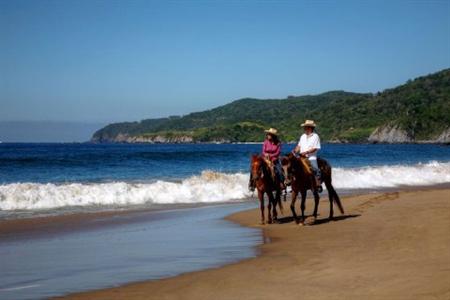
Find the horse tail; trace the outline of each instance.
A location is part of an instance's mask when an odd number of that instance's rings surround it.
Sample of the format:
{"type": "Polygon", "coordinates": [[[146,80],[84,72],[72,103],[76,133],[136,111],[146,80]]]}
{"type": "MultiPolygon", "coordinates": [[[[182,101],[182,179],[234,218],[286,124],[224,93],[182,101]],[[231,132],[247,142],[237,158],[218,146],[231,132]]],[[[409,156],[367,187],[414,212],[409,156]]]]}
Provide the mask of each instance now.
{"type": "Polygon", "coordinates": [[[342,204],[340,198],[334,188],[330,181],[329,183],[326,183],[326,185],[327,189],[336,205],[337,205],[342,215],[343,213],[344,215],[344,209],[342,204]]]}
{"type": "Polygon", "coordinates": [[[324,181],[330,197],[338,207],[341,213],[344,214],[344,209],[340,199],[332,184],[332,168],[331,166],[326,160],[319,157],[318,159],[318,163],[320,168],[322,172],[322,176],[324,177],[324,181]]]}

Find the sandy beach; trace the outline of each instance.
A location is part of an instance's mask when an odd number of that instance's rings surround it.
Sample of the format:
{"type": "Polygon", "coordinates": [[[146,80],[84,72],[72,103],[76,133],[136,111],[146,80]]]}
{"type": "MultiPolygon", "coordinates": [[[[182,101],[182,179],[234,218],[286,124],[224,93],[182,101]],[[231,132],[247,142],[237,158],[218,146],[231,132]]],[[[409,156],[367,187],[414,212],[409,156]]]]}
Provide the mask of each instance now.
{"type": "MultiPolygon", "coordinates": [[[[244,226],[263,228],[264,237],[269,242],[260,246],[260,255],[256,258],[218,268],[185,274],[167,279],[134,283],[120,287],[68,295],[64,299],[363,299],[450,299],[450,189],[420,190],[344,197],[346,215],[337,217],[334,222],[327,222],[327,206],[325,200],[321,204],[319,222],[312,226],[297,226],[287,215],[281,224],[261,226],[257,225],[259,210],[249,210],[232,215],[227,218],[244,226]]],[[[307,212],[311,211],[312,201],[307,201],[307,212]]]]}

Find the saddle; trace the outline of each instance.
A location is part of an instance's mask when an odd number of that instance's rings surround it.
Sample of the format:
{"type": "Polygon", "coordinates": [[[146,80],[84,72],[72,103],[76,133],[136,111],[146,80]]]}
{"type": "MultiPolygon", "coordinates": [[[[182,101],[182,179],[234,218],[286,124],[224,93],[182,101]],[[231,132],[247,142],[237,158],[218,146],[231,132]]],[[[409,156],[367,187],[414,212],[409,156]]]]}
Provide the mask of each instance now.
{"type": "Polygon", "coordinates": [[[305,172],[308,176],[310,176],[314,175],[314,173],[310,162],[308,158],[302,157],[300,157],[300,162],[305,172]]]}
{"type": "Polygon", "coordinates": [[[302,157],[300,159],[300,163],[307,176],[311,178],[313,186],[314,185],[315,185],[319,192],[320,193],[321,193],[323,189],[322,190],[321,182],[322,178],[316,177],[316,174],[314,174],[314,171],[310,162],[308,158],[302,157]]]}
{"type": "Polygon", "coordinates": [[[271,173],[272,180],[275,182],[276,182],[276,176],[274,168],[274,164],[273,163],[270,159],[264,158],[264,160],[269,169],[271,173]]]}

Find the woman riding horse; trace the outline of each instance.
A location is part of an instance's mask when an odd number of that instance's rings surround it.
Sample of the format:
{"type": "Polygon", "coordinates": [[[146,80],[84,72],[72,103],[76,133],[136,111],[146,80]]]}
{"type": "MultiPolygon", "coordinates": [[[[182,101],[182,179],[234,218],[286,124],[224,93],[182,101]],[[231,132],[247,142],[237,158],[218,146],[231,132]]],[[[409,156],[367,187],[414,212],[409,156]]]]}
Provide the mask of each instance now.
{"type": "MultiPolygon", "coordinates": [[[[271,129],[265,130],[266,136],[262,149],[262,156],[271,170],[272,174],[273,180],[282,189],[284,189],[284,177],[280,159],[279,159],[281,151],[281,143],[278,137],[278,131],[274,128],[269,128],[271,129]]],[[[255,188],[255,184],[251,173],[250,177],[249,188],[253,192],[255,188]]]]}
{"type": "Polygon", "coordinates": [[[264,195],[266,194],[268,198],[268,222],[269,224],[277,220],[277,211],[276,209],[277,203],[282,213],[283,208],[281,202],[281,188],[284,187],[284,181],[283,170],[279,158],[281,150],[281,143],[277,135],[277,129],[271,128],[266,131],[266,138],[262,150],[262,155],[253,155],[251,162],[251,169],[249,187],[253,192],[256,188],[258,192],[258,197],[260,202],[261,214],[261,224],[265,224],[264,201],[264,195]],[[276,195],[274,196],[274,191],[276,195]]]}

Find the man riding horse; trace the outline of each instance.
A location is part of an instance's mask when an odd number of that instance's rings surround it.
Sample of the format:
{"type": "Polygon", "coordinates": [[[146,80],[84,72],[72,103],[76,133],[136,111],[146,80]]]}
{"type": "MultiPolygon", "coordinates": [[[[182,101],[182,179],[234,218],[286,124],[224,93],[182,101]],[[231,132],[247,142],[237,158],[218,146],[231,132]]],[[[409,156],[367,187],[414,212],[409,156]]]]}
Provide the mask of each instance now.
{"type": "Polygon", "coordinates": [[[315,186],[318,191],[322,193],[321,179],[321,175],[317,160],[317,154],[321,147],[320,142],[320,137],[315,131],[316,123],[312,120],[307,120],[300,126],[304,128],[304,134],[302,134],[297,145],[294,150],[294,153],[299,153],[302,158],[307,158],[313,171],[315,180],[315,186]]]}
{"type": "Polygon", "coordinates": [[[268,223],[272,223],[273,220],[277,221],[277,204],[282,209],[280,197],[285,179],[287,185],[291,185],[292,195],[291,208],[295,221],[300,224],[304,224],[305,216],[305,204],[307,189],[313,192],[315,204],[313,216],[315,221],[317,218],[321,187],[321,181],[323,181],[327,187],[330,205],[330,214],[329,218],[332,219],[334,214],[333,209],[335,203],[343,214],[344,212],[340,199],[333,186],[331,175],[332,171],[331,167],[326,160],[317,158],[317,153],[321,147],[319,136],[314,132],[315,124],[313,120],[307,120],[301,125],[304,129],[305,133],[301,136],[298,144],[292,152],[280,160],[281,143],[278,138],[276,129],[272,128],[266,131],[266,138],[264,142],[261,155],[256,154],[251,157],[249,189],[253,191],[257,188],[261,212],[261,224],[265,224],[264,201],[264,196],[266,193],[269,199],[268,206],[268,223]],[[299,194],[301,195],[301,219],[298,219],[295,210],[295,203],[296,199],[299,194]],[[300,153],[300,157],[296,157],[296,153],[300,153]],[[273,192],[277,192],[275,198],[273,192]]]}

